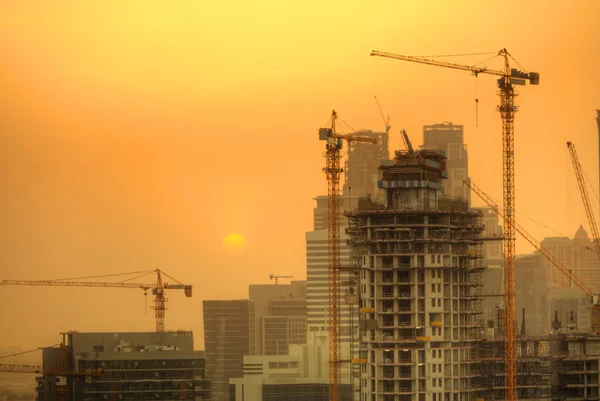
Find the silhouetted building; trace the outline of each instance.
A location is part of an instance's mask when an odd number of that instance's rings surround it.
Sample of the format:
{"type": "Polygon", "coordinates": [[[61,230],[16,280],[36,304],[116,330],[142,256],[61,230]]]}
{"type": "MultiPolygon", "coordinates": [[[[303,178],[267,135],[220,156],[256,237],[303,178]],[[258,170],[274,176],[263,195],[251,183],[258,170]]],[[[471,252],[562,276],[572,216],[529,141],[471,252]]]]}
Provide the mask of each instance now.
{"type": "Polygon", "coordinates": [[[517,255],[515,263],[516,267],[516,296],[517,322],[520,334],[533,335],[541,336],[549,334],[550,328],[547,322],[548,312],[546,277],[546,269],[540,263],[540,258],[544,257],[538,253],[527,255],[517,255]],[[525,315],[525,326],[523,334],[523,308],[525,315]]]}
{"type": "MultiPolygon", "coordinates": [[[[329,287],[328,260],[328,233],[327,229],[306,232],[307,262],[307,327],[309,332],[328,332],[329,287]]],[[[341,318],[340,331],[342,359],[349,359],[350,342],[354,342],[356,349],[358,338],[357,332],[358,312],[356,295],[356,283],[353,275],[348,268],[340,271],[341,283],[341,297],[340,308],[341,318]],[[350,330],[354,326],[354,333],[350,330]]],[[[350,251],[346,241],[348,237],[343,229],[340,234],[340,266],[350,266],[350,251]]]]}
{"type": "MultiPolygon", "coordinates": [[[[600,262],[594,248],[594,244],[582,226],[580,226],[572,240],[567,237],[550,237],[544,238],[541,242],[541,246],[549,251],[566,266],[571,269],[575,275],[586,283],[593,293],[600,293],[600,262]]],[[[570,288],[572,284],[567,276],[558,269],[549,261],[543,258],[542,265],[547,269],[548,288],[570,288]]]]}
{"type": "Polygon", "coordinates": [[[249,285],[249,299],[254,302],[255,312],[255,326],[256,330],[255,341],[255,355],[272,355],[287,354],[289,344],[306,343],[307,316],[306,281],[293,281],[289,284],[283,284],[249,285]]]}
{"type": "Polygon", "coordinates": [[[447,159],[447,179],[443,181],[444,195],[451,197],[462,197],[470,206],[470,191],[468,187],[463,184],[463,180],[469,180],[468,167],[468,155],[467,148],[464,142],[464,129],[463,125],[455,125],[448,122],[446,123],[429,125],[423,126],[423,149],[439,149],[445,151],[447,159]]]}
{"type": "Polygon", "coordinates": [[[45,368],[58,368],[63,366],[64,371],[78,373],[102,370],[102,375],[92,376],[77,375],[61,376],[45,375],[38,379],[38,401],[48,401],[62,399],[58,396],[62,394],[68,399],[85,401],[100,400],[137,400],[141,399],[164,400],[178,399],[189,400],[211,400],[210,383],[206,378],[204,351],[193,351],[193,334],[188,331],[162,333],[160,343],[166,345],[156,345],[157,333],[86,333],[72,332],[63,334],[64,348],[54,347],[43,349],[43,364],[45,368]]]}
{"type": "Polygon", "coordinates": [[[238,377],[242,374],[242,363],[244,355],[253,355],[255,351],[255,332],[254,303],[249,300],[204,300],[203,304],[205,348],[206,352],[206,366],[207,376],[211,381],[213,401],[229,401],[229,378],[238,377]]]}
{"type": "Polygon", "coordinates": [[[387,133],[374,132],[370,130],[360,130],[352,134],[359,136],[373,138],[377,140],[377,144],[373,144],[362,142],[356,142],[346,143],[348,147],[347,157],[344,168],[345,171],[343,188],[343,194],[358,197],[370,195],[375,195],[378,191],[377,187],[378,169],[381,160],[385,160],[389,159],[388,141],[389,139],[387,133]]]}

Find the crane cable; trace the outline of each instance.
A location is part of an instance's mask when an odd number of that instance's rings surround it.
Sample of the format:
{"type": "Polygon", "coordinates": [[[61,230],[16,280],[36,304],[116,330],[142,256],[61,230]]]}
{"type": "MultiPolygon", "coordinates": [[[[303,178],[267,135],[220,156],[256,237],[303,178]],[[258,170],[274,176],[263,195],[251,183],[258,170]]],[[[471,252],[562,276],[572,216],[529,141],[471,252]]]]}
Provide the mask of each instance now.
{"type": "MultiPolygon", "coordinates": [[[[568,236],[546,225],[519,211],[515,210],[515,213],[517,213],[544,227],[553,232],[563,237],[567,237],[568,239],[568,236]]],[[[596,250],[589,246],[583,244],[577,243],[573,243],[576,245],[587,249],[591,251],[596,252],[596,250]]],[[[488,194],[489,197],[497,204],[499,204],[498,200],[497,200],[488,194]]]]}
{"type": "Polygon", "coordinates": [[[428,57],[432,58],[437,57],[452,57],[467,56],[482,55],[486,55],[493,54],[497,56],[499,52],[485,52],[481,53],[470,53],[460,54],[440,55],[436,55],[416,56],[413,57],[419,57],[424,58],[428,57]]]}
{"type": "MultiPolygon", "coordinates": [[[[2,359],[17,356],[30,353],[37,351],[38,351],[43,348],[41,347],[30,350],[6,355],[0,356],[0,359],[2,359]]],[[[49,347],[43,347],[45,348],[56,347],[60,345],[61,344],[55,344],[49,347]]]]}
{"type": "Polygon", "coordinates": [[[155,271],[156,270],[151,270],[149,271],[141,271],[125,273],[119,273],[103,275],[90,276],[80,277],[64,278],[48,280],[46,281],[58,281],[73,280],[77,280],[88,279],[97,278],[110,277],[127,275],[143,273],[150,273],[155,271]]]}

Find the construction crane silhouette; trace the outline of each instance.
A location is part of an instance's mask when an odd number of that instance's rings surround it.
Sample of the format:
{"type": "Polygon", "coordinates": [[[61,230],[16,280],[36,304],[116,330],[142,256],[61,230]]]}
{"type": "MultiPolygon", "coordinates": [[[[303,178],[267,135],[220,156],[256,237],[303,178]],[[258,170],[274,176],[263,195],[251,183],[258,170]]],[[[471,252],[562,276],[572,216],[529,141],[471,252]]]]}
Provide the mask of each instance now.
{"type": "MultiPolygon", "coordinates": [[[[103,372],[102,368],[94,369],[88,369],[78,372],[74,372],[67,370],[67,353],[65,345],[61,343],[50,346],[53,347],[59,348],[58,366],[45,366],[22,364],[0,364],[0,372],[7,373],[24,373],[39,374],[59,376],[101,376],[103,372]]],[[[8,358],[38,351],[43,348],[34,349],[14,354],[0,356],[0,359],[8,358]]]]}
{"type": "Polygon", "coordinates": [[[385,126],[385,131],[388,135],[391,129],[390,121],[390,117],[388,115],[386,119],[379,102],[377,96],[374,96],[374,98],[378,107],[382,120],[385,126]]]}
{"type": "Polygon", "coordinates": [[[336,129],[337,114],[334,109],[331,114],[330,127],[319,129],[319,140],[326,141],[326,166],[324,170],[328,183],[328,281],[329,285],[328,298],[329,358],[329,401],[336,401],[340,399],[339,387],[341,383],[341,362],[340,325],[341,321],[340,304],[340,250],[339,201],[340,191],[339,184],[342,171],[340,164],[342,146],[344,140],[348,142],[364,142],[374,144],[378,143],[376,139],[350,134],[337,134],[336,129]]]}
{"type": "MultiPolygon", "coordinates": [[[[598,295],[593,293],[589,286],[581,279],[569,268],[562,263],[557,257],[545,248],[543,248],[539,242],[521,226],[515,222],[515,230],[550,262],[562,272],[568,279],[585,293],[590,299],[592,303],[592,331],[597,334],[600,334],[600,307],[598,295]]],[[[495,211],[501,217],[505,216],[503,210],[494,202],[492,198],[488,195],[480,188],[471,181],[464,180],[463,183],[466,185],[495,211]]]]}
{"type": "Polygon", "coordinates": [[[505,235],[503,240],[504,250],[504,282],[505,294],[504,301],[506,313],[505,348],[505,385],[506,389],[505,400],[510,401],[515,401],[517,397],[516,381],[517,369],[516,341],[517,335],[516,312],[515,233],[515,218],[514,214],[515,206],[514,183],[514,118],[517,108],[514,103],[514,99],[517,95],[512,85],[525,85],[526,79],[533,85],[539,84],[539,73],[522,71],[510,67],[509,58],[516,62],[504,47],[496,54],[504,58],[504,70],[496,70],[485,67],[464,65],[454,63],[442,62],[421,57],[407,56],[373,50],[370,55],[442,67],[467,71],[476,76],[480,74],[488,74],[500,76],[497,82],[499,90],[500,102],[499,109],[502,120],[503,165],[503,186],[504,224],[505,235]]]}
{"type": "Polygon", "coordinates": [[[295,276],[283,276],[270,274],[272,275],[269,276],[270,280],[275,280],[275,285],[279,284],[278,283],[278,279],[283,278],[290,278],[290,279],[294,277],[295,276]]]}
{"type": "Polygon", "coordinates": [[[156,324],[156,332],[160,333],[164,332],[164,322],[167,298],[165,296],[165,290],[170,289],[184,290],[186,297],[192,297],[192,286],[181,283],[161,270],[157,269],[148,271],[88,277],[81,277],[77,279],[85,279],[136,274],[142,273],[131,279],[136,279],[151,274],[156,274],[156,282],[147,284],[143,283],[135,283],[127,281],[115,282],[74,281],[58,279],[54,280],[4,280],[0,281],[0,285],[40,286],[88,287],[117,288],[131,289],[136,288],[142,289],[145,296],[150,289],[154,297],[154,305],[156,324]],[[163,275],[175,282],[175,284],[170,284],[163,281],[163,275]]]}
{"type": "Polygon", "coordinates": [[[582,200],[592,234],[592,238],[598,258],[600,259],[600,238],[598,230],[585,183],[583,171],[576,152],[575,145],[571,142],[567,142],[567,146],[569,150],[571,158],[578,184],[582,200]]]}

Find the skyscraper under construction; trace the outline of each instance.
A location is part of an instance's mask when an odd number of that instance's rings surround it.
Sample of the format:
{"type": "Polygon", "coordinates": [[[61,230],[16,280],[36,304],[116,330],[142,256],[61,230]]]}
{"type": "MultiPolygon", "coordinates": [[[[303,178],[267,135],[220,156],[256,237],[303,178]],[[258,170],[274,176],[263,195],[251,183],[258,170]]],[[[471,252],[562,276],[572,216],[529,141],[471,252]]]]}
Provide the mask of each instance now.
{"type": "Polygon", "coordinates": [[[474,389],[471,383],[472,348],[481,334],[481,274],[483,270],[481,248],[483,227],[481,211],[470,211],[466,200],[443,195],[443,181],[447,176],[445,151],[424,149],[413,154],[397,150],[395,159],[381,162],[379,186],[381,202],[363,199],[356,210],[350,213],[349,230],[351,248],[360,274],[361,347],[360,354],[361,400],[388,401],[440,401],[471,400],[474,389]]]}

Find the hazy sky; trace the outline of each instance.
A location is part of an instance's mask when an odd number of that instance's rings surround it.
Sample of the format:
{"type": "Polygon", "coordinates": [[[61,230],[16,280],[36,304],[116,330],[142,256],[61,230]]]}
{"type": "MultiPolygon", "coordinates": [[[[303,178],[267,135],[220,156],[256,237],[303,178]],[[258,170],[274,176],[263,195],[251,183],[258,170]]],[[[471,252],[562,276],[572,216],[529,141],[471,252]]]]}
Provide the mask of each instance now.
{"type": "MultiPolygon", "coordinates": [[[[162,268],[180,281],[195,285],[194,299],[172,290],[169,296],[166,327],[194,329],[198,347],[203,347],[201,299],[246,298],[249,283],[267,283],[270,272],[305,279],[304,233],[312,228],[313,196],[326,193],[323,147],[316,134],[334,108],[353,128],[384,129],[372,96],[376,94],[392,122],[391,148],[401,148],[400,129],[405,128],[416,145],[422,142],[422,125],[449,121],[464,125],[472,180],[497,199],[501,198],[501,129],[495,77],[482,75],[477,79],[463,72],[368,56],[372,49],[411,55],[455,54],[496,51],[505,46],[527,70],[541,73],[540,86],[520,88],[516,126],[516,209],[569,236],[585,218],[565,143],[569,139],[576,144],[584,170],[598,192],[598,148],[595,109],[600,108],[600,1],[506,1],[502,4],[478,1],[306,1],[294,3],[277,1],[63,1],[0,1],[0,219],[0,279],[41,279],[84,276],[162,268]],[[222,239],[233,231],[246,237],[247,251],[238,254],[222,249],[222,239]],[[475,97],[479,98],[479,127],[475,126],[475,97]]],[[[144,296],[138,290],[14,287],[0,290],[0,345],[42,346],[57,343],[59,331],[121,331],[154,330],[151,308],[144,316],[144,296]]],[[[517,218],[537,239],[556,234],[518,214],[517,218]]],[[[458,62],[475,64],[488,56],[452,58],[458,62]]],[[[521,239],[517,252],[532,251],[521,239]]],[[[500,68],[499,58],[487,65],[500,68]]]]}

